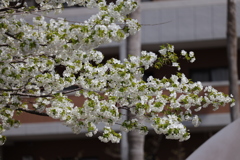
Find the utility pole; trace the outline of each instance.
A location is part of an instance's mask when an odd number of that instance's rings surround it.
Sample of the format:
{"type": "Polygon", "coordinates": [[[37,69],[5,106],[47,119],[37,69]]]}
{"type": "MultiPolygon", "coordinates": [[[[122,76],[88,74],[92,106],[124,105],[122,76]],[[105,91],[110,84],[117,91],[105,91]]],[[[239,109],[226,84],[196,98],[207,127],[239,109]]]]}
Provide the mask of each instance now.
{"type": "Polygon", "coordinates": [[[238,57],[237,48],[237,43],[236,16],[236,5],[235,0],[227,0],[227,53],[228,57],[229,73],[229,91],[231,95],[232,93],[235,99],[235,106],[234,106],[230,108],[231,112],[231,121],[233,121],[240,117],[239,100],[239,96],[238,77],[238,65],[237,61],[238,57]]]}

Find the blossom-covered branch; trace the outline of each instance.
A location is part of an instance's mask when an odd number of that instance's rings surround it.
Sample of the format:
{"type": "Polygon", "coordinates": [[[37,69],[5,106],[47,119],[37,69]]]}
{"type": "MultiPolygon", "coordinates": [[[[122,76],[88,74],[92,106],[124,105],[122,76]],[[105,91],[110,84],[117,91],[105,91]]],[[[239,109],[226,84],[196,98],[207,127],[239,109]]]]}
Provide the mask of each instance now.
{"type": "MultiPolygon", "coordinates": [[[[214,110],[229,103],[234,105],[234,101],[231,96],[226,95],[209,86],[204,88],[200,82],[195,83],[186,78],[184,74],[179,73],[168,78],[157,79],[151,76],[143,82],[144,71],[151,67],[160,69],[165,65],[170,65],[180,70],[179,57],[191,62],[195,61],[194,52],[181,51],[181,53],[175,53],[174,46],[169,44],[161,46],[158,53],[142,51],[140,57],[131,56],[123,62],[113,58],[103,63],[103,54],[96,49],[101,45],[110,43],[114,41],[120,41],[140,30],[140,25],[136,20],[129,18],[129,14],[137,8],[137,3],[131,0],[118,0],[114,3],[107,4],[105,0],[57,0],[37,0],[39,8],[30,8],[25,5],[18,9],[20,13],[29,14],[35,10],[49,10],[61,7],[65,2],[71,5],[80,4],[89,8],[99,8],[98,13],[82,23],[71,24],[63,18],[45,20],[44,16],[35,16],[31,25],[23,19],[15,16],[16,10],[2,14],[0,20],[0,57],[0,130],[2,134],[5,130],[18,126],[20,122],[13,118],[14,113],[19,111],[51,117],[63,121],[65,125],[71,128],[74,133],[79,133],[84,129],[88,130],[87,136],[92,136],[98,132],[97,124],[101,123],[105,124],[103,135],[98,138],[104,142],[120,142],[121,133],[116,133],[111,127],[115,124],[120,124],[120,129],[126,131],[137,130],[142,134],[147,134],[148,129],[145,123],[141,123],[136,119],[122,120],[121,108],[128,110],[133,114],[149,123],[157,134],[165,134],[167,138],[174,139],[181,141],[187,140],[190,136],[182,122],[191,121],[196,127],[199,123],[199,118],[193,114],[192,110],[198,111],[212,104],[214,110]],[[68,96],[68,92],[85,98],[82,106],[76,106],[68,96]],[[30,110],[28,104],[22,101],[27,97],[35,98],[30,110]],[[70,86],[76,86],[76,88],[67,90],[70,86]]],[[[1,0],[0,9],[11,8],[10,4],[11,0],[1,0]]],[[[0,139],[3,144],[5,139],[3,135],[0,139]]]]}

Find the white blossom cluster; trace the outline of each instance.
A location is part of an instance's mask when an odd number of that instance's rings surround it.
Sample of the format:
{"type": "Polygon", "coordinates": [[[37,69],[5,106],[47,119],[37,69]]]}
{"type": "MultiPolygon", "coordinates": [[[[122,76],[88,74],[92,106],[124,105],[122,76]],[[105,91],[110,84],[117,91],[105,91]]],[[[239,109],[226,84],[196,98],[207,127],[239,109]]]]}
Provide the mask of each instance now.
{"type": "Polygon", "coordinates": [[[140,122],[139,121],[138,119],[134,118],[135,119],[127,120],[126,120],[122,123],[121,130],[127,132],[134,130],[136,130],[140,133],[138,134],[146,135],[148,133],[148,129],[145,125],[140,122]]]}
{"type": "Polygon", "coordinates": [[[104,130],[103,136],[99,136],[99,140],[101,140],[101,141],[106,143],[110,141],[113,143],[119,143],[121,138],[121,133],[117,133],[109,127],[105,127],[104,130]]]}
{"type": "Polygon", "coordinates": [[[179,121],[177,116],[175,115],[168,115],[168,116],[160,118],[161,117],[155,117],[153,121],[155,122],[152,125],[152,126],[157,134],[165,134],[167,139],[179,139],[179,141],[184,141],[189,139],[190,137],[189,133],[187,132],[186,131],[186,127],[179,121]]]}
{"type": "MultiPolygon", "coordinates": [[[[146,81],[142,80],[145,70],[151,67],[159,69],[164,65],[170,65],[180,70],[179,58],[183,58],[191,62],[195,61],[194,53],[182,50],[180,56],[174,52],[174,46],[168,44],[162,46],[157,54],[152,52],[142,51],[140,57],[131,56],[123,62],[113,58],[103,63],[103,54],[96,50],[98,46],[116,41],[120,41],[140,30],[140,26],[137,21],[127,16],[136,9],[137,3],[131,0],[118,0],[114,3],[107,5],[105,1],[87,0],[35,0],[41,5],[38,9],[17,3],[13,6],[9,7],[11,0],[1,0],[0,5],[0,128],[0,134],[12,127],[17,127],[20,122],[13,118],[14,114],[24,112],[51,117],[63,121],[63,124],[71,128],[73,132],[77,134],[84,130],[88,131],[86,135],[90,137],[98,132],[97,124],[101,123],[105,125],[103,135],[98,138],[104,142],[118,143],[121,138],[121,134],[114,131],[111,127],[116,124],[120,124],[120,128],[126,132],[136,130],[141,134],[147,134],[148,132],[145,122],[150,123],[157,134],[164,134],[170,139],[187,140],[190,136],[182,122],[191,120],[195,127],[201,122],[197,116],[192,114],[192,110],[198,111],[210,105],[216,109],[229,103],[234,104],[232,97],[219,92],[211,87],[204,88],[200,82],[194,83],[187,79],[184,74],[179,73],[168,78],[157,79],[151,76],[146,81]],[[16,13],[29,14],[38,10],[44,11],[60,7],[65,2],[71,5],[81,5],[91,8],[98,8],[100,12],[84,22],[72,24],[61,18],[46,21],[44,16],[33,17],[33,24],[28,24],[23,18],[15,17],[16,13]],[[83,96],[85,100],[82,106],[77,106],[66,95],[74,91],[76,96],[83,96]],[[126,109],[138,118],[122,121],[121,109],[126,109]],[[27,99],[31,97],[32,106],[28,106],[27,99]],[[67,90],[70,86],[75,86],[75,88],[67,90]],[[144,120],[141,124],[137,119],[144,120]]],[[[6,137],[1,136],[0,140],[4,143],[6,137]]]]}

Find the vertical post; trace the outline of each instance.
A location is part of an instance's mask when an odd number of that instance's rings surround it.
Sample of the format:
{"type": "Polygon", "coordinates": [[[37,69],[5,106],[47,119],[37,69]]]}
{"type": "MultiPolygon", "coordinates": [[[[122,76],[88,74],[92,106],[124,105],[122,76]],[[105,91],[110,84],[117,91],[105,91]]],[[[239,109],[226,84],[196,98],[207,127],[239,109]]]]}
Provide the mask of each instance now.
{"type": "Polygon", "coordinates": [[[227,0],[227,53],[228,57],[229,73],[229,92],[234,95],[235,101],[235,106],[230,109],[231,111],[231,121],[233,121],[238,118],[240,117],[239,100],[239,96],[238,77],[238,66],[237,59],[238,55],[237,50],[237,39],[236,20],[236,5],[235,0],[227,0]]]}
{"type": "MultiPolygon", "coordinates": [[[[121,145],[121,160],[128,160],[128,140],[127,133],[122,131],[122,137],[120,145],[121,145]]],[[[120,44],[119,51],[120,55],[119,53],[119,58],[121,61],[122,63],[126,57],[127,59],[126,44],[126,40],[122,41],[120,44]]],[[[127,119],[127,112],[126,110],[122,110],[121,112],[124,116],[125,115],[123,119],[123,121],[127,119]]]]}
{"type": "MultiPolygon", "coordinates": [[[[144,160],[144,143],[145,137],[142,135],[141,135],[135,131],[132,131],[128,133],[128,138],[129,152],[128,157],[129,155],[129,160],[144,160]]],[[[140,56],[141,50],[141,32],[138,32],[138,33],[132,36],[129,36],[127,39],[127,53],[134,56],[140,56]]],[[[141,23],[141,17],[140,10],[140,6],[139,6],[137,10],[131,14],[131,18],[136,19],[141,23]]],[[[136,116],[132,115],[129,111],[128,116],[128,118],[131,119],[136,118],[136,116]]],[[[136,0],[136,2],[140,5],[141,1],[142,0],[136,0]]]]}

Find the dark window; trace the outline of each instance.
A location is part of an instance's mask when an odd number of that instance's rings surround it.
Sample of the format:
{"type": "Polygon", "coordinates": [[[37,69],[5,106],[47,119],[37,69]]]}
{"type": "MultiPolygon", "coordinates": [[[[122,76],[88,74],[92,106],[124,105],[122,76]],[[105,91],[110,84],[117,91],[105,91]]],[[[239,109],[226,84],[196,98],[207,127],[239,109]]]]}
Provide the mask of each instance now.
{"type": "Polygon", "coordinates": [[[228,68],[226,67],[220,67],[222,68],[217,68],[201,69],[195,69],[190,71],[190,77],[193,81],[197,82],[195,81],[200,81],[204,82],[209,81],[224,81],[228,80],[228,68]]]}

